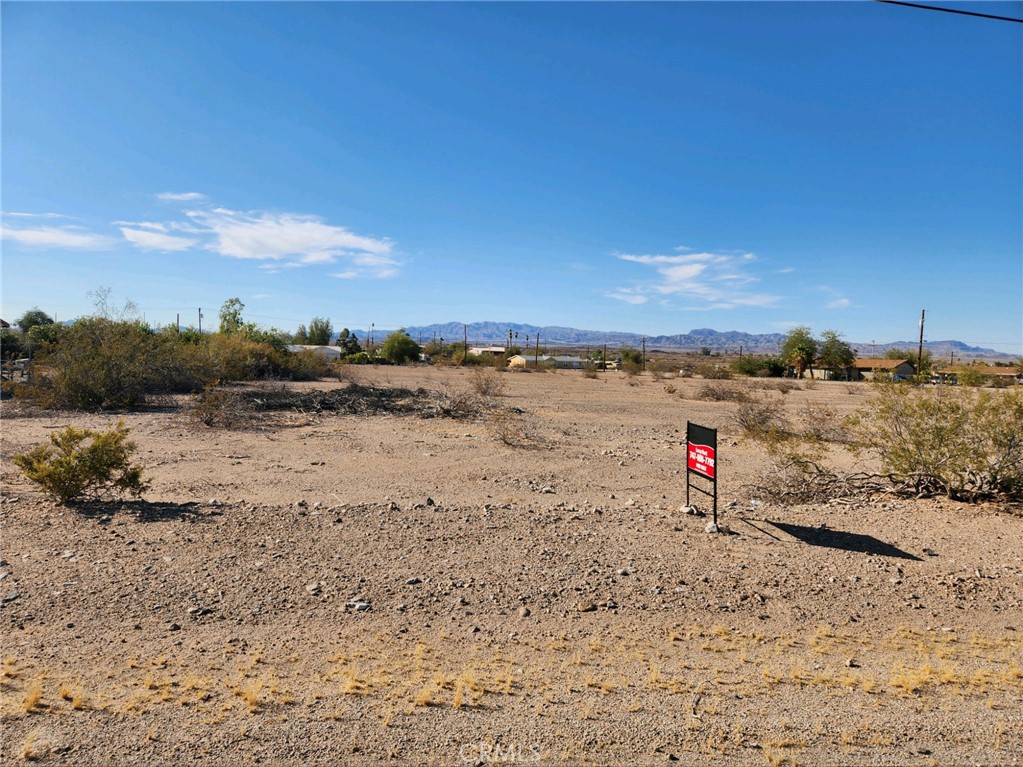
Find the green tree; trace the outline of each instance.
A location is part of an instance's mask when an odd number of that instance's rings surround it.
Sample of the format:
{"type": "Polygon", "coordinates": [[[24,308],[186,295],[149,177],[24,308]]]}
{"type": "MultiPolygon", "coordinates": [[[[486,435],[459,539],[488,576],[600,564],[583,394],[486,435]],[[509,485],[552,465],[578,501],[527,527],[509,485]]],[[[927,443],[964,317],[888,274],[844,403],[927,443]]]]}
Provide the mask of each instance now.
{"type": "Polygon", "coordinates": [[[308,330],[308,334],[309,344],[321,346],[329,345],[333,332],[333,326],[328,318],[314,317],[310,322],[308,330]]]}
{"type": "Polygon", "coordinates": [[[855,363],[855,353],[849,345],[843,341],[840,334],[833,330],[824,330],[821,335],[818,357],[820,364],[825,368],[832,371],[836,375],[842,371],[847,370],[855,363]]]}
{"type": "Polygon", "coordinates": [[[300,345],[305,345],[309,344],[309,336],[305,324],[300,324],[296,330],[292,337],[292,343],[300,345]]]}
{"type": "Polygon", "coordinates": [[[782,356],[786,363],[796,368],[798,378],[803,378],[805,371],[809,369],[813,379],[813,371],[812,367],[818,356],[818,341],[814,338],[811,328],[804,325],[799,325],[790,330],[782,346],[782,356]]]}
{"type": "Polygon", "coordinates": [[[341,350],[343,355],[346,356],[357,354],[363,350],[359,343],[357,336],[347,328],[343,328],[338,337],[336,344],[341,350]]]}
{"type": "Polygon", "coordinates": [[[25,312],[19,319],[15,320],[15,324],[25,333],[37,326],[50,325],[54,324],[54,320],[49,315],[37,308],[34,308],[25,312]]]}
{"type": "Polygon", "coordinates": [[[642,366],[643,360],[642,352],[640,350],[630,347],[622,347],[620,351],[620,356],[623,363],[633,363],[642,366]]]}
{"type": "Polygon", "coordinates": [[[239,298],[235,297],[225,301],[220,310],[219,314],[220,324],[219,329],[220,333],[227,334],[237,333],[241,330],[243,325],[242,312],[244,309],[244,305],[239,298]]]}
{"type": "Polygon", "coordinates": [[[403,327],[387,336],[381,348],[381,355],[393,364],[418,361],[421,350],[419,346],[407,333],[403,327]]]}

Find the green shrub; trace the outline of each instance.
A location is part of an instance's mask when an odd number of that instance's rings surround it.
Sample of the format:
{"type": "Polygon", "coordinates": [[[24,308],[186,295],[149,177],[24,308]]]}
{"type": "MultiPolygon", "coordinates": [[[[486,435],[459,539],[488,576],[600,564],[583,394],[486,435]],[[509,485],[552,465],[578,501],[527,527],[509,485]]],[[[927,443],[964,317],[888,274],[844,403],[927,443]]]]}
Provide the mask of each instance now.
{"type": "Polygon", "coordinates": [[[921,495],[941,493],[955,499],[976,500],[997,495],[1023,498],[1023,392],[979,392],[961,388],[939,387],[924,389],[896,383],[880,383],[875,386],[876,394],[854,421],[856,448],[877,457],[876,469],[894,482],[921,495]]]}
{"type": "Polygon", "coordinates": [[[144,324],[134,321],[115,321],[100,317],[80,319],[67,328],[56,345],[47,344],[36,359],[35,369],[41,373],[26,390],[43,407],[66,408],[90,411],[131,407],[143,404],[149,394],[171,391],[181,372],[180,358],[177,353],[178,345],[168,336],[156,334],[144,324]]]}
{"type": "Polygon", "coordinates": [[[15,455],[12,459],[29,480],[33,481],[62,503],[69,503],[88,498],[99,498],[111,493],[127,493],[140,497],[149,485],[141,479],[142,467],[130,464],[130,457],[135,449],[135,444],[127,440],[129,430],[120,421],[115,429],[104,432],[69,427],[51,435],[49,444],[41,444],[25,454],[15,455]]]}

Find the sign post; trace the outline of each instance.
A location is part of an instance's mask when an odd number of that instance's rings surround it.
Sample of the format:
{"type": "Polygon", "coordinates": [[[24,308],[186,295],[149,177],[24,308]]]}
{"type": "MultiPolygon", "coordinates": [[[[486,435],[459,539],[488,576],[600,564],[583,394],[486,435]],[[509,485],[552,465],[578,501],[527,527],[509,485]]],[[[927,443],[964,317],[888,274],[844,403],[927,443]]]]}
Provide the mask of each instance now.
{"type": "Polygon", "coordinates": [[[687,422],[687,472],[686,505],[690,507],[690,490],[712,496],[713,502],[713,525],[716,532],[717,526],[717,433],[714,429],[687,422]],[[691,482],[694,475],[710,481],[712,488],[711,492],[691,482]]]}

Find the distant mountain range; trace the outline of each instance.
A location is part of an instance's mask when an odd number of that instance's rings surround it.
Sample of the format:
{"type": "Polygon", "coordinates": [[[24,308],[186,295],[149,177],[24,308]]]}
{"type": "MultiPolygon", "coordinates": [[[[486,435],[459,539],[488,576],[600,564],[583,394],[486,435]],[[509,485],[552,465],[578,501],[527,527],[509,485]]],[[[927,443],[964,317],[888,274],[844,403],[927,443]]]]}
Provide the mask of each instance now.
{"type": "MultiPolygon", "coordinates": [[[[718,331],[707,328],[694,329],[684,334],[650,336],[620,331],[596,331],[557,326],[537,326],[517,323],[485,322],[463,323],[451,322],[405,328],[412,338],[423,343],[442,338],[446,343],[457,342],[467,338],[469,345],[507,345],[511,330],[513,345],[523,346],[535,344],[538,335],[542,346],[618,346],[623,345],[639,347],[645,339],[647,350],[696,351],[707,348],[714,352],[739,352],[757,354],[773,354],[778,352],[786,336],[781,333],[753,334],[737,331],[718,331]]],[[[952,340],[926,341],[923,345],[937,357],[951,357],[966,361],[975,358],[998,359],[1015,359],[1014,356],[952,340]]],[[[881,356],[889,349],[898,348],[916,350],[918,341],[894,341],[881,343],[849,342],[861,357],[881,356]]],[[[378,341],[384,336],[377,331],[378,341]]]]}

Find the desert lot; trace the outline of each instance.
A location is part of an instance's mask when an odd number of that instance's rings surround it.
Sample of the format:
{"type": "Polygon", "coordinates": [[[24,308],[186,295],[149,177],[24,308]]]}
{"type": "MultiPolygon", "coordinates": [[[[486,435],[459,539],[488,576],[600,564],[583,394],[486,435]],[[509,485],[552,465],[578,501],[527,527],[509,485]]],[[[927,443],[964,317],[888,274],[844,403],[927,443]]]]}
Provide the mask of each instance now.
{"type": "MultiPolygon", "coordinates": [[[[501,373],[491,409],[478,418],[295,411],[231,430],[202,426],[171,405],[125,414],[30,413],[3,402],[0,599],[3,762],[52,764],[609,765],[1006,765],[1023,763],[1023,515],[1020,508],[886,497],[786,507],[757,487],[769,464],[760,447],[739,434],[734,403],[699,400],[703,380],[561,373],[501,373]],[[71,508],[57,506],[23,478],[10,459],[67,425],[110,429],[121,417],[130,428],[151,485],[145,500],[71,508]],[[728,533],[706,533],[707,518],[684,514],[686,420],[719,429],[721,521],[728,533]]],[[[472,370],[369,367],[355,372],[362,385],[422,388],[456,399],[479,388],[472,370]]],[[[868,405],[870,386],[826,382],[788,392],[763,390],[796,419],[813,407],[846,414],[868,405]]],[[[342,384],[323,380],[294,389],[329,390],[342,384]]],[[[851,469],[861,460],[837,452],[834,460],[851,469]]]]}

